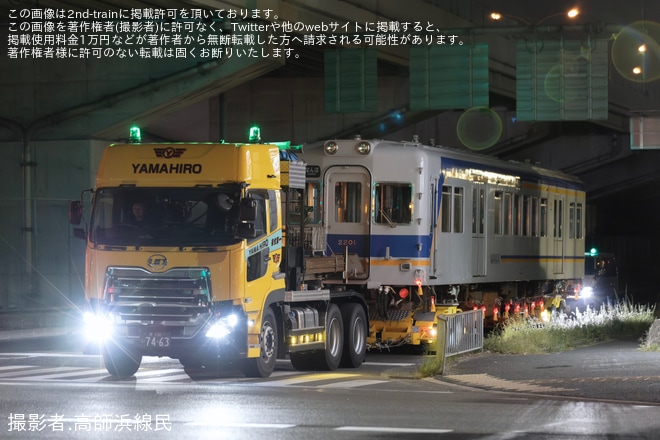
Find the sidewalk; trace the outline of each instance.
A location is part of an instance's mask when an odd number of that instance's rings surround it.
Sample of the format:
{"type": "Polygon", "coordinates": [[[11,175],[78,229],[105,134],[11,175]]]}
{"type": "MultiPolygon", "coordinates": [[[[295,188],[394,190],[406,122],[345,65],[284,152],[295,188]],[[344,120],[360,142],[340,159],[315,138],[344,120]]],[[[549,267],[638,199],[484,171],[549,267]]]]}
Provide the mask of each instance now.
{"type": "Polygon", "coordinates": [[[484,353],[463,356],[449,363],[443,376],[436,377],[437,380],[484,389],[511,392],[517,392],[609,401],[622,401],[646,404],[660,404],[660,352],[646,351],[640,350],[640,341],[632,339],[605,342],[560,353],[533,355],[511,355],[484,353]]]}

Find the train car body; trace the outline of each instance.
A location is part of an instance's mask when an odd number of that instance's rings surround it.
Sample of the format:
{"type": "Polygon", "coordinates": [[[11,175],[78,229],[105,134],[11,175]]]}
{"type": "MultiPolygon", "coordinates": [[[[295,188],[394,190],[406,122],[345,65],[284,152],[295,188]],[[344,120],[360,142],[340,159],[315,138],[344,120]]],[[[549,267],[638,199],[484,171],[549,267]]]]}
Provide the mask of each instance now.
{"type": "MultiPolygon", "coordinates": [[[[325,282],[350,284],[372,298],[387,294],[387,299],[381,298],[381,312],[385,304],[399,306],[416,299],[426,306],[426,298],[437,305],[448,305],[492,302],[496,308],[505,300],[573,288],[584,275],[584,230],[585,194],[582,182],[573,176],[526,163],[508,162],[487,156],[443,147],[425,146],[420,143],[354,139],[330,141],[306,146],[300,156],[307,165],[307,225],[318,227],[327,236],[311,240],[326,247],[311,250],[328,254],[349,254],[355,257],[343,278],[325,282]]],[[[371,314],[371,324],[392,321],[393,313],[371,314]]],[[[410,308],[410,316],[414,316],[414,303],[410,308]]],[[[371,343],[379,338],[372,335],[371,343]]]]}

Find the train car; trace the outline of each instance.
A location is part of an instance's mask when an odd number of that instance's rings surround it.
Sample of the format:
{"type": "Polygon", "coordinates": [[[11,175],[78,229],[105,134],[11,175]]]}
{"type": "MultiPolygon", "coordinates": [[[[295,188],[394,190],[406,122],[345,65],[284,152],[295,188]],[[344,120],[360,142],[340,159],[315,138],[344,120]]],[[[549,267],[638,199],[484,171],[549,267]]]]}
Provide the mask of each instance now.
{"type": "Polygon", "coordinates": [[[504,161],[485,155],[438,146],[426,146],[417,141],[362,140],[358,137],[351,140],[333,140],[305,146],[299,156],[306,164],[307,191],[305,205],[308,252],[329,255],[347,255],[346,269],[341,278],[324,280],[325,284],[345,284],[377,302],[370,312],[370,323],[381,326],[381,337],[371,337],[370,343],[393,344],[392,338],[383,337],[397,310],[409,309],[410,313],[402,313],[415,325],[414,310],[418,305],[455,306],[485,305],[489,315],[501,313],[506,302],[547,294],[573,292],[584,274],[585,193],[583,183],[574,176],[526,163],[504,161]]]}

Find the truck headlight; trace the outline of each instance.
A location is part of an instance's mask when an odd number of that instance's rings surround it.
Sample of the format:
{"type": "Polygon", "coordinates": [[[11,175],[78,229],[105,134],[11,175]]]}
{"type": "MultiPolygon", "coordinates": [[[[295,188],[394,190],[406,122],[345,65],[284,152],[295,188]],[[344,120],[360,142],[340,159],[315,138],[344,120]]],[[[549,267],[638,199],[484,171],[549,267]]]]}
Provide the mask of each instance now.
{"type": "Polygon", "coordinates": [[[84,336],[90,340],[97,342],[103,342],[111,337],[113,330],[113,321],[106,315],[89,312],[85,312],[83,316],[84,328],[84,336]]]}
{"type": "Polygon", "coordinates": [[[221,318],[216,322],[208,329],[206,333],[206,337],[212,338],[219,339],[223,338],[232,333],[236,327],[239,321],[239,316],[232,314],[221,318]]]}

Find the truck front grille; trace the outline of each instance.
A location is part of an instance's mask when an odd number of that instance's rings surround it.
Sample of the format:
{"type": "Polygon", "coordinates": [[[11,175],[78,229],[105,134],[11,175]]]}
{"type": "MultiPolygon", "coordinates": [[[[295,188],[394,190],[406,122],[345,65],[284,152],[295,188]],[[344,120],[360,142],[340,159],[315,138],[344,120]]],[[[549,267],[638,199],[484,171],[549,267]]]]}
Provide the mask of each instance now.
{"type": "Polygon", "coordinates": [[[159,324],[168,325],[188,325],[196,323],[209,313],[209,306],[211,299],[211,289],[209,272],[207,268],[174,268],[162,273],[153,273],[140,268],[124,268],[112,267],[107,269],[104,290],[104,298],[111,314],[126,323],[159,324]]]}

